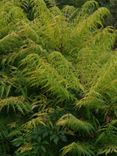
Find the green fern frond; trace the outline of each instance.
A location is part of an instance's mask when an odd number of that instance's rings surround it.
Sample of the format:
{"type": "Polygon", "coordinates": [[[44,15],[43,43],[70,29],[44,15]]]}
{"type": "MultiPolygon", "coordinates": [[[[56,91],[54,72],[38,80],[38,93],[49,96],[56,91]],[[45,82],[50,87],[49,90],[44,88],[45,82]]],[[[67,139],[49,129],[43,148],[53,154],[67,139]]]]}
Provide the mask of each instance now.
{"type": "Polygon", "coordinates": [[[31,106],[27,103],[23,97],[9,97],[5,99],[1,99],[0,102],[0,111],[3,111],[1,110],[6,109],[8,113],[9,113],[9,112],[11,109],[15,112],[19,111],[19,112],[23,114],[30,111],[31,110],[31,106]]]}
{"type": "Polygon", "coordinates": [[[33,148],[31,143],[27,143],[29,144],[22,145],[22,146],[18,148],[17,152],[21,154],[25,153],[26,152],[30,152],[32,149],[33,148]]]}
{"type": "Polygon", "coordinates": [[[83,4],[81,8],[77,14],[75,21],[76,23],[76,21],[79,22],[80,22],[85,19],[92,14],[95,10],[99,8],[99,7],[98,3],[94,0],[91,0],[87,1],[87,2],[83,4]]]}
{"type": "Polygon", "coordinates": [[[91,110],[93,109],[102,110],[100,109],[104,110],[102,109],[107,109],[107,106],[104,101],[102,97],[99,93],[95,92],[91,95],[89,95],[89,94],[78,102],[77,100],[76,107],[76,108],[80,109],[81,108],[87,108],[91,110]]]}
{"type": "Polygon", "coordinates": [[[3,54],[13,51],[15,49],[16,49],[22,45],[23,45],[21,37],[17,34],[17,33],[13,32],[9,34],[8,35],[1,39],[0,40],[0,53],[5,53],[3,54]]]}
{"type": "Polygon", "coordinates": [[[104,18],[110,16],[110,13],[108,9],[104,8],[100,8],[94,12],[91,16],[89,16],[86,22],[87,23],[87,27],[91,30],[91,26],[92,28],[92,30],[100,26],[102,27],[103,26],[104,18]]]}
{"type": "Polygon", "coordinates": [[[50,94],[57,96],[59,100],[57,101],[61,100],[63,101],[68,99],[72,99],[74,97],[68,92],[67,87],[67,83],[65,79],[60,75],[58,73],[50,64],[48,64],[46,60],[42,59],[41,60],[37,54],[30,54],[32,55],[28,55],[23,61],[26,66],[24,70],[23,71],[28,79],[27,79],[30,86],[35,87],[39,87],[43,89],[47,92],[50,92],[50,94]]]}
{"type": "Polygon", "coordinates": [[[34,13],[34,17],[37,18],[39,18],[41,21],[42,22],[47,20],[48,22],[48,20],[51,16],[51,15],[48,8],[47,7],[45,2],[43,1],[45,0],[30,0],[31,5],[33,5],[33,9],[32,9],[34,13]],[[40,19],[43,18],[45,19],[40,19]]]}
{"type": "Polygon", "coordinates": [[[65,17],[69,18],[70,20],[70,18],[73,19],[73,15],[75,11],[76,12],[77,9],[76,8],[72,6],[66,5],[62,10],[63,13],[65,17]]]}
{"type": "Polygon", "coordinates": [[[96,143],[102,145],[111,145],[109,144],[117,145],[117,120],[113,120],[105,126],[100,129],[99,133],[100,133],[97,139],[96,138],[96,143]]]}
{"type": "Polygon", "coordinates": [[[115,43],[117,36],[116,32],[113,27],[107,26],[109,27],[107,27],[102,30],[98,32],[97,33],[93,38],[92,40],[92,44],[91,45],[90,40],[88,46],[91,46],[91,48],[94,48],[106,51],[108,51],[112,50],[113,47],[115,43]],[[102,42],[103,40],[103,44],[102,42]]]}
{"type": "Polygon", "coordinates": [[[73,88],[78,90],[78,91],[82,90],[82,91],[84,90],[82,85],[80,83],[75,72],[75,70],[74,70],[72,65],[71,62],[70,62],[59,52],[55,52],[57,51],[53,52],[48,56],[49,63],[53,65],[52,66],[56,69],[58,73],[62,76],[68,81],[68,86],[69,84],[68,88],[73,88]]]}
{"type": "Polygon", "coordinates": [[[78,23],[76,26],[76,30],[80,36],[81,34],[84,35],[86,33],[94,32],[95,31],[99,28],[102,27],[103,29],[104,19],[104,18],[110,16],[110,13],[108,9],[104,8],[100,8],[98,9],[85,20],[82,20],[84,21],[78,23]]]}
{"type": "Polygon", "coordinates": [[[9,53],[5,55],[1,58],[1,66],[6,66],[13,65],[11,66],[18,64],[16,65],[21,65],[22,63],[22,61],[20,61],[30,54],[34,53],[39,55],[43,57],[47,56],[46,55],[46,50],[43,49],[41,45],[37,44],[31,40],[28,40],[26,44],[26,45],[21,46],[20,49],[17,50],[17,54],[16,51],[9,53]]]}
{"type": "Polygon", "coordinates": [[[36,43],[40,42],[39,41],[39,37],[33,28],[31,27],[30,23],[23,21],[22,22],[18,22],[16,25],[18,29],[18,33],[20,37],[21,35],[21,37],[26,39],[31,40],[36,43]]]}
{"type": "Polygon", "coordinates": [[[20,21],[21,20],[25,20],[26,21],[27,20],[25,15],[23,11],[20,7],[15,6],[11,7],[11,9],[9,10],[9,14],[7,18],[7,20],[14,23],[14,24],[20,21]]]}
{"type": "Polygon", "coordinates": [[[61,156],[64,156],[68,154],[69,152],[71,156],[75,155],[84,156],[94,156],[95,155],[93,151],[92,152],[92,148],[91,145],[84,144],[79,142],[75,143],[77,142],[74,142],[66,146],[62,149],[62,153],[61,156]]]}
{"type": "Polygon", "coordinates": [[[21,0],[21,8],[23,9],[27,16],[30,21],[34,21],[37,22],[37,21],[41,22],[41,25],[45,24],[50,18],[51,16],[51,14],[48,8],[47,7],[45,2],[43,1],[45,0],[27,0],[29,1],[25,0],[21,0]]]}
{"type": "Polygon", "coordinates": [[[87,96],[78,103],[77,104],[78,107],[85,105],[86,106],[92,106],[90,105],[97,107],[102,105],[102,107],[103,109],[106,104],[108,107],[108,102],[109,104],[109,105],[114,104],[116,100],[116,93],[117,89],[116,82],[116,74],[117,62],[116,64],[117,56],[115,55],[114,54],[101,70],[98,77],[99,77],[97,81],[92,87],[90,90],[90,91],[87,96]]]}
{"type": "Polygon", "coordinates": [[[81,120],[80,120],[71,114],[67,114],[63,115],[57,122],[57,125],[62,126],[64,126],[74,130],[75,131],[80,131],[78,132],[83,133],[81,132],[89,134],[92,133],[94,131],[94,127],[89,123],[85,121],[81,120]]]}
{"type": "Polygon", "coordinates": [[[37,66],[39,62],[39,58],[38,54],[33,54],[35,53],[31,54],[30,54],[26,56],[22,61],[21,59],[21,63],[20,66],[25,66],[25,65],[29,68],[25,69],[24,68],[24,72],[28,69],[32,70],[33,69],[37,67],[35,66],[37,66]]]}
{"type": "Polygon", "coordinates": [[[9,95],[11,91],[11,87],[14,85],[12,81],[12,78],[10,78],[6,75],[4,73],[0,73],[0,98],[5,98],[9,96],[7,95],[9,95]]]}
{"type": "Polygon", "coordinates": [[[77,64],[78,74],[81,79],[82,82],[87,89],[90,88],[90,87],[95,81],[97,77],[97,74],[94,73],[98,73],[100,70],[106,63],[110,58],[111,56],[111,52],[110,52],[115,43],[116,37],[116,33],[113,28],[109,27],[106,28],[96,33],[96,36],[95,34],[93,38],[91,35],[91,39],[90,41],[90,37],[88,42],[86,42],[85,48],[82,48],[79,52],[77,58],[78,63],[77,64]]]}
{"type": "Polygon", "coordinates": [[[104,155],[102,154],[106,155],[115,154],[116,156],[117,150],[117,120],[113,120],[105,126],[103,127],[99,130],[99,134],[96,140],[96,143],[98,147],[98,151],[97,155],[104,155]]]}
{"type": "Polygon", "coordinates": [[[99,155],[107,155],[105,156],[109,155],[113,154],[112,155],[114,154],[115,156],[117,153],[117,145],[108,145],[100,149],[98,153],[96,154],[99,155]]]}
{"type": "Polygon", "coordinates": [[[103,28],[104,28],[105,17],[108,16],[106,17],[110,16],[110,11],[109,13],[108,9],[104,8],[100,8],[98,9],[93,13],[85,19],[81,21],[81,20],[74,25],[69,31],[70,31],[70,37],[69,35],[70,40],[67,40],[67,48],[66,48],[70,56],[72,56],[71,60],[72,59],[75,65],[77,63],[77,59],[75,59],[79,56],[78,55],[79,52],[82,48],[87,47],[88,44],[87,44],[90,39],[92,40],[95,40],[90,38],[93,38],[97,32],[103,28]]]}
{"type": "Polygon", "coordinates": [[[45,122],[48,122],[46,121],[47,119],[47,114],[45,113],[37,113],[32,116],[32,119],[29,120],[29,121],[22,125],[24,127],[22,128],[30,129],[28,130],[35,128],[40,125],[46,126],[45,122]]]}
{"type": "Polygon", "coordinates": [[[62,13],[60,9],[56,6],[52,7],[51,6],[50,10],[54,18],[55,15],[56,16],[62,15],[62,13]]]}
{"type": "Polygon", "coordinates": [[[71,27],[68,26],[68,22],[67,22],[65,17],[63,15],[59,15],[57,16],[56,16],[52,18],[51,17],[51,21],[48,21],[47,25],[45,25],[45,29],[43,31],[43,39],[45,40],[44,44],[45,44],[47,49],[52,49],[53,52],[56,48],[56,50],[64,53],[67,48],[68,42],[71,39],[69,38],[71,34],[70,35],[71,31],[71,27]]]}

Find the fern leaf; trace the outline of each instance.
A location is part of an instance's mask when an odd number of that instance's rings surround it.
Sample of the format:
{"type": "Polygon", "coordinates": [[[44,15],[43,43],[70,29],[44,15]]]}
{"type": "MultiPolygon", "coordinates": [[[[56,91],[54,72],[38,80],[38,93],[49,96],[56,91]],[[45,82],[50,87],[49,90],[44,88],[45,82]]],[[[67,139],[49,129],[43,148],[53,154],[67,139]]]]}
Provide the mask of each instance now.
{"type": "Polygon", "coordinates": [[[21,153],[22,154],[26,152],[30,152],[32,149],[33,148],[31,143],[27,143],[29,144],[23,145],[22,146],[18,148],[17,152],[21,153]]]}
{"type": "Polygon", "coordinates": [[[72,143],[66,146],[62,149],[62,153],[61,156],[64,156],[68,154],[69,152],[70,154],[71,155],[75,155],[73,154],[77,155],[82,156],[80,155],[89,156],[94,156],[95,155],[91,148],[91,146],[89,145],[78,142],[77,143],[75,142],[72,143]]]}
{"type": "Polygon", "coordinates": [[[79,77],[80,77],[82,82],[87,89],[91,87],[91,86],[95,81],[97,77],[97,74],[94,73],[98,73],[101,69],[108,61],[110,59],[111,55],[110,51],[111,51],[113,46],[114,46],[116,38],[116,34],[114,30],[110,27],[108,27],[104,29],[96,33],[96,34],[93,38],[91,35],[91,40],[89,38],[89,40],[86,44],[85,48],[82,48],[79,52],[77,58],[78,58],[77,61],[78,61],[77,66],[79,77]],[[90,41],[92,40],[92,42],[90,41]],[[88,43],[89,41],[89,45],[88,43]]]}
{"type": "Polygon", "coordinates": [[[21,37],[16,33],[15,32],[11,32],[13,33],[9,34],[0,40],[0,53],[7,53],[11,51],[13,51],[13,49],[15,49],[19,47],[23,44],[22,41],[21,37]]]}
{"type": "MultiPolygon", "coordinates": [[[[99,7],[98,3],[94,0],[91,0],[87,1],[87,2],[83,4],[81,8],[77,14],[75,21],[76,23],[76,21],[79,22],[83,21],[85,19],[89,16],[99,7]]],[[[73,16],[72,14],[71,17],[73,16]]]]}
{"type": "Polygon", "coordinates": [[[25,101],[23,97],[9,97],[5,99],[1,99],[0,102],[0,111],[2,111],[5,107],[7,111],[9,114],[10,108],[15,112],[18,111],[22,114],[23,114],[30,111],[31,109],[30,105],[26,102],[25,101]]]}
{"type": "Polygon", "coordinates": [[[66,5],[62,10],[63,13],[65,17],[69,18],[70,21],[70,17],[72,20],[73,18],[74,11],[75,13],[77,9],[76,8],[72,6],[66,5]]]}
{"type": "Polygon", "coordinates": [[[46,118],[47,114],[45,113],[37,113],[32,116],[32,119],[29,120],[29,121],[22,125],[22,127],[27,129],[31,129],[35,128],[40,125],[46,126],[45,121],[46,123],[47,117],[46,118]]]}
{"type": "Polygon", "coordinates": [[[72,99],[73,97],[68,91],[66,87],[67,83],[65,79],[57,73],[57,71],[53,68],[52,68],[50,64],[49,64],[44,60],[39,58],[39,56],[37,54],[33,55],[35,54],[27,56],[28,57],[23,60],[25,66],[26,63],[27,65],[23,72],[25,73],[26,77],[28,77],[28,83],[32,86],[39,87],[39,86],[47,92],[49,92],[58,97],[59,100],[63,100],[63,101],[68,99],[72,99]],[[34,60],[36,61],[31,61],[34,60]]]}
{"type": "Polygon", "coordinates": [[[79,105],[77,102],[77,106],[79,107],[84,105],[87,106],[92,106],[90,105],[97,107],[102,105],[102,108],[108,108],[104,106],[108,104],[109,101],[109,105],[114,104],[116,99],[116,89],[117,91],[116,82],[116,65],[117,67],[116,60],[117,58],[115,54],[114,57],[113,55],[109,62],[107,62],[105,66],[101,69],[100,73],[99,73],[100,75],[97,81],[92,87],[90,91],[87,96],[88,97],[86,97],[79,102],[79,105]]]}
{"type": "Polygon", "coordinates": [[[74,130],[74,131],[78,131],[82,133],[82,132],[87,133],[89,134],[93,132],[94,128],[91,124],[85,121],[80,120],[76,118],[76,117],[71,114],[66,114],[64,115],[58,120],[57,125],[62,126],[64,126],[74,130]]]}
{"type": "Polygon", "coordinates": [[[72,88],[76,89],[77,87],[78,91],[82,90],[83,92],[83,87],[80,83],[78,79],[74,69],[73,68],[72,64],[59,52],[53,52],[49,55],[48,59],[50,63],[51,65],[52,63],[52,66],[56,69],[58,73],[62,76],[68,81],[68,86],[69,84],[68,88],[72,88]]]}
{"type": "Polygon", "coordinates": [[[105,146],[104,148],[101,148],[97,154],[98,155],[103,155],[103,154],[107,156],[107,155],[111,154],[115,154],[116,156],[117,152],[117,145],[107,145],[109,146],[105,146]]]}

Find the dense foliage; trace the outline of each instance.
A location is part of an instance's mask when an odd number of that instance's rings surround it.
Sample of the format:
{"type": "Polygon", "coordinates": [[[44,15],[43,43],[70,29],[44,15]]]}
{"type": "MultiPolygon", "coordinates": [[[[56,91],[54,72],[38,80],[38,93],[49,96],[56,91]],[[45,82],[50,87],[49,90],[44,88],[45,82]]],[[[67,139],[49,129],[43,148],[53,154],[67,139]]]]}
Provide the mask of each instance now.
{"type": "MultiPolygon", "coordinates": [[[[52,0],[45,1],[43,0],[0,0],[0,156],[87,156],[117,156],[117,52],[116,47],[117,35],[117,31],[112,25],[112,16],[108,8],[101,6],[96,0],[78,0],[76,4],[80,6],[68,4],[58,8],[56,1],[52,0]]],[[[76,1],[71,1],[75,4],[76,1]]]]}

